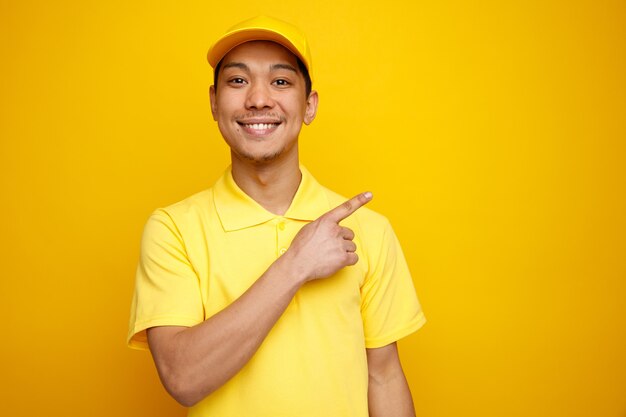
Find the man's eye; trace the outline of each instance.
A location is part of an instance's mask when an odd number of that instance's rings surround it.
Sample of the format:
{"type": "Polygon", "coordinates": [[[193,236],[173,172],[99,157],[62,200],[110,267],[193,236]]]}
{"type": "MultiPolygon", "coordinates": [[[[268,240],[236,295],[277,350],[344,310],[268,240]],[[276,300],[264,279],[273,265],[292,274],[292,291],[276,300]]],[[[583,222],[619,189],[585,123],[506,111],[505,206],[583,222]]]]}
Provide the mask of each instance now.
{"type": "Polygon", "coordinates": [[[234,78],[230,80],[229,79],[229,83],[234,84],[244,84],[245,82],[246,81],[242,78],[234,78]]]}
{"type": "Polygon", "coordinates": [[[290,84],[287,80],[283,79],[278,79],[273,82],[278,86],[288,86],[290,84]]]}

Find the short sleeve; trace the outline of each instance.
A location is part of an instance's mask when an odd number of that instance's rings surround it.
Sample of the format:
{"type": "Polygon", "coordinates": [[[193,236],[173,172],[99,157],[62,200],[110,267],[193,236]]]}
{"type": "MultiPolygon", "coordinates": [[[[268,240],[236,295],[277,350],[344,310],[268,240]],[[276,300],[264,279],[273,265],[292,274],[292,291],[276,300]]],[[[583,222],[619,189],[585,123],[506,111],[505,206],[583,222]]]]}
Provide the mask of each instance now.
{"type": "Polygon", "coordinates": [[[145,224],[141,245],[141,252],[136,274],[135,290],[131,308],[129,331],[127,340],[130,347],[143,349],[147,348],[146,329],[157,326],[192,326],[203,321],[204,313],[198,277],[189,260],[182,236],[169,214],[163,210],[156,210],[145,224]]]}
{"type": "Polygon", "coordinates": [[[386,220],[383,236],[378,246],[379,250],[370,261],[370,270],[361,289],[361,313],[363,321],[366,348],[372,348],[381,347],[396,341],[418,330],[426,321],[416,294],[408,267],[398,240],[390,224],[386,220]]]}

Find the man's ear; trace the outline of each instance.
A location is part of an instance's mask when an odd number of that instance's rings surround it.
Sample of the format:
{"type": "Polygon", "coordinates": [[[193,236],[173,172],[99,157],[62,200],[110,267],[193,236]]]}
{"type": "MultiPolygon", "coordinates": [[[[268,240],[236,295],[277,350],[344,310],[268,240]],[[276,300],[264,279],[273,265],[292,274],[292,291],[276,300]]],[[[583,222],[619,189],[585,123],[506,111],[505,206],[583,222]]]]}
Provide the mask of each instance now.
{"type": "Polygon", "coordinates": [[[307,126],[313,121],[316,115],[318,103],[318,95],[316,91],[311,91],[307,100],[307,104],[304,118],[304,122],[307,126]]]}
{"type": "Polygon", "coordinates": [[[213,120],[217,120],[216,118],[217,112],[216,97],[216,93],[215,88],[212,84],[209,89],[210,101],[211,109],[213,120]]]}

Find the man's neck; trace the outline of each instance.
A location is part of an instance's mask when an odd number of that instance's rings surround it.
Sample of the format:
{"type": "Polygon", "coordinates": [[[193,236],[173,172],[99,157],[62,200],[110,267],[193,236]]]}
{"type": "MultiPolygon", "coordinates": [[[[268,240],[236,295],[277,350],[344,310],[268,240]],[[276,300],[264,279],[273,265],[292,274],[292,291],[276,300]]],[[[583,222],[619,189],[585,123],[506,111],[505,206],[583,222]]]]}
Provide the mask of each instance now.
{"type": "Polygon", "coordinates": [[[284,215],[289,208],[301,182],[302,175],[299,168],[299,162],[296,154],[295,158],[290,158],[286,160],[279,160],[264,164],[251,163],[247,161],[242,161],[236,157],[232,157],[232,173],[235,183],[249,196],[268,211],[277,215],[284,215]]]}

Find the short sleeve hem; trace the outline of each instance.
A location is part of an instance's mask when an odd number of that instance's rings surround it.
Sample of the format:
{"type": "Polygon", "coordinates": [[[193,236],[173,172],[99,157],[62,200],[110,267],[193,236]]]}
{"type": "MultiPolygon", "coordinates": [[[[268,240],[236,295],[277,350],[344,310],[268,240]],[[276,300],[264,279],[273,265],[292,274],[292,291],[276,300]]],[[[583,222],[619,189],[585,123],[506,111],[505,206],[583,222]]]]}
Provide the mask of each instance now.
{"type": "Polygon", "coordinates": [[[413,333],[422,327],[426,323],[426,319],[424,313],[420,311],[412,321],[405,326],[393,332],[383,336],[374,338],[365,338],[365,348],[377,348],[382,347],[397,341],[413,333]]]}
{"type": "Polygon", "coordinates": [[[167,317],[159,317],[137,323],[135,325],[129,335],[127,343],[130,348],[141,350],[146,350],[149,348],[147,338],[146,330],[149,328],[163,326],[174,326],[191,327],[197,325],[199,321],[195,318],[189,317],[175,317],[169,316],[167,317]]]}

